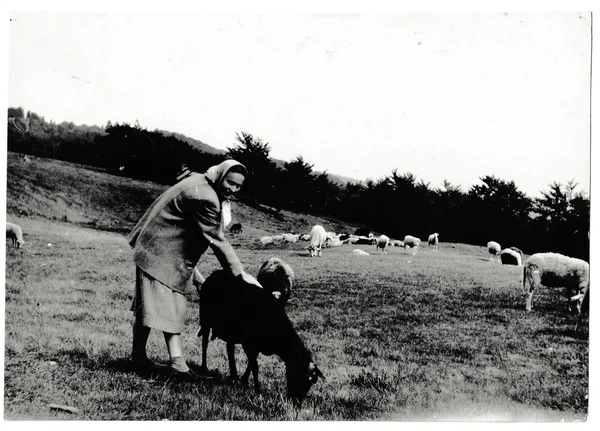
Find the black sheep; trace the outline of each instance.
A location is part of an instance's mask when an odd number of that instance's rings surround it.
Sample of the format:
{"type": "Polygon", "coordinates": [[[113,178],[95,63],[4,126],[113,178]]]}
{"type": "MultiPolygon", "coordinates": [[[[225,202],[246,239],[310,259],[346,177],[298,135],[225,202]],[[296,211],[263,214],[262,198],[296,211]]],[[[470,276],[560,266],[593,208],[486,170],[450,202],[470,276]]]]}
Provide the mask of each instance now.
{"type": "Polygon", "coordinates": [[[248,384],[250,370],[253,374],[255,391],[260,391],[257,358],[259,353],[266,355],[277,354],[286,364],[287,395],[296,405],[300,404],[312,385],[323,375],[313,362],[311,355],[296,332],[284,310],[272,294],[261,288],[245,283],[240,277],[232,278],[223,269],[212,273],[202,285],[200,293],[200,335],[202,335],[202,372],[208,372],[206,355],[210,332],[212,329],[212,339],[219,338],[226,341],[231,378],[238,379],[233,346],[241,343],[248,359],[248,366],[241,379],[242,384],[248,384]]]}

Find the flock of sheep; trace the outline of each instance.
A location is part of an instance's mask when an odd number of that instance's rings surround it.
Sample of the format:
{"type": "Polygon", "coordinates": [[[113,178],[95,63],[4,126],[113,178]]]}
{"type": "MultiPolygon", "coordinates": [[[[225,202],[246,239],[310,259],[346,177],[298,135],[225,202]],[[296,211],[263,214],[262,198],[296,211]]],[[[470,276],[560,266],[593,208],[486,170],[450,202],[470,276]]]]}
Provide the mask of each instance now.
{"type": "MultiPolygon", "coordinates": [[[[332,247],[337,247],[344,244],[354,244],[359,245],[364,244],[375,245],[378,252],[380,249],[382,254],[387,254],[387,246],[394,246],[412,249],[414,256],[417,252],[421,241],[419,238],[410,235],[406,235],[403,241],[390,239],[387,235],[382,235],[375,239],[370,231],[362,229],[357,229],[354,234],[337,234],[333,232],[328,232],[320,225],[314,225],[308,234],[302,234],[284,233],[279,235],[269,236],[264,236],[258,239],[259,243],[264,246],[271,244],[294,243],[301,241],[306,241],[310,244],[306,247],[311,257],[320,257],[323,248],[332,247]]],[[[439,240],[439,233],[433,233],[428,237],[428,242],[434,253],[437,252],[437,247],[439,240]]],[[[370,255],[362,249],[354,249],[353,253],[359,255],[370,255]]],[[[231,233],[236,233],[241,232],[241,224],[236,224],[236,230],[231,229],[231,233]]]]}
{"type": "MultiPolygon", "coordinates": [[[[523,292],[527,295],[526,306],[527,311],[532,311],[532,295],[539,285],[550,287],[566,287],[568,299],[568,310],[577,312],[581,316],[583,312],[589,312],[587,305],[589,301],[589,264],[583,260],[569,257],[556,253],[538,253],[531,256],[527,261],[523,262],[523,253],[518,247],[510,247],[502,249],[498,242],[490,241],[487,245],[490,261],[497,261],[507,265],[523,266],[523,292]]],[[[370,231],[362,229],[357,229],[354,234],[336,234],[332,232],[328,232],[320,225],[314,225],[308,234],[283,234],[275,236],[264,236],[259,239],[259,243],[263,245],[282,243],[291,243],[299,241],[309,241],[308,250],[311,257],[320,257],[322,249],[328,247],[334,247],[344,244],[368,244],[375,245],[377,251],[381,250],[381,254],[387,254],[387,246],[409,247],[415,256],[421,243],[421,239],[407,234],[403,241],[391,239],[384,234],[375,239],[370,231]]],[[[439,234],[434,232],[428,238],[428,243],[433,252],[438,252],[439,234]]],[[[365,250],[355,249],[351,252],[356,255],[370,255],[365,250]]]]}

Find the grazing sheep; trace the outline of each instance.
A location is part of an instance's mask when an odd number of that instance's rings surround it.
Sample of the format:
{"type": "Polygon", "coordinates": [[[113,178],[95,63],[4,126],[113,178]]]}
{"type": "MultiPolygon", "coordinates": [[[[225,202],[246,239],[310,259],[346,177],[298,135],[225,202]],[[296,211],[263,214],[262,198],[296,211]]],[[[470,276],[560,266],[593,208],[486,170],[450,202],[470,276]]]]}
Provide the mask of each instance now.
{"type": "Polygon", "coordinates": [[[326,233],[323,227],[319,225],[315,225],[311,230],[309,236],[310,234],[310,244],[308,247],[309,252],[311,257],[316,257],[314,256],[320,257],[322,248],[327,238],[326,233]]]}
{"type": "Polygon", "coordinates": [[[383,254],[387,254],[387,248],[389,244],[390,239],[387,235],[382,235],[377,239],[376,250],[382,249],[381,253],[383,254]]]}
{"type": "Polygon", "coordinates": [[[231,226],[230,231],[233,235],[234,234],[242,233],[242,227],[241,223],[236,223],[231,226]]]}
{"type": "Polygon", "coordinates": [[[362,256],[367,256],[370,254],[360,249],[354,249],[352,253],[355,255],[362,256]]]}
{"type": "Polygon", "coordinates": [[[438,245],[439,241],[438,237],[439,235],[438,233],[434,233],[429,236],[428,241],[430,248],[433,248],[433,252],[437,252],[438,250],[438,245]]]}
{"type": "Polygon", "coordinates": [[[330,247],[336,247],[341,246],[342,242],[339,238],[333,238],[333,239],[326,241],[327,246],[330,247]]]}
{"type": "Polygon", "coordinates": [[[272,294],[283,307],[291,296],[291,292],[295,276],[293,270],[288,264],[277,258],[271,258],[264,262],[259,271],[257,278],[258,282],[262,285],[264,289],[272,294]]]}
{"type": "Polygon", "coordinates": [[[264,245],[271,244],[274,242],[273,237],[268,236],[264,236],[259,239],[260,244],[264,246],[264,245]]]}
{"type": "Polygon", "coordinates": [[[500,252],[500,259],[503,265],[513,265],[522,266],[522,255],[510,248],[506,248],[500,252]]]}
{"type": "Polygon", "coordinates": [[[13,223],[7,222],[6,225],[6,238],[12,240],[12,245],[18,249],[26,242],[23,239],[22,228],[18,225],[13,223]]]}
{"type": "Polygon", "coordinates": [[[272,235],[273,243],[283,243],[284,239],[284,236],[282,235],[274,235],[273,237],[272,235]]]}
{"type": "Polygon", "coordinates": [[[210,333],[212,329],[212,339],[219,338],[226,342],[231,378],[237,380],[238,376],[235,362],[234,351],[235,344],[242,344],[248,360],[248,365],[241,379],[242,384],[247,384],[252,371],[255,392],[260,390],[257,358],[260,353],[268,356],[275,354],[283,360],[286,367],[287,395],[298,407],[313,384],[323,375],[313,361],[312,356],[298,335],[284,310],[269,292],[246,282],[240,277],[231,278],[224,270],[218,270],[211,274],[202,285],[200,297],[200,320],[201,328],[198,335],[202,335],[202,363],[201,368],[204,373],[208,372],[206,357],[210,333]]]}
{"type": "Polygon", "coordinates": [[[499,263],[500,261],[500,256],[501,248],[500,244],[494,241],[489,241],[487,244],[487,248],[490,256],[489,261],[493,261],[495,257],[499,263]]]}
{"type": "Polygon", "coordinates": [[[417,254],[418,248],[421,242],[422,241],[418,238],[410,235],[406,235],[403,242],[404,244],[404,249],[406,249],[406,247],[411,247],[413,250],[412,254],[415,255],[417,254]]]}
{"type": "Polygon", "coordinates": [[[295,243],[299,240],[299,236],[301,235],[293,234],[286,233],[282,235],[283,237],[283,241],[286,243],[295,243]]]}
{"type": "Polygon", "coordinates": [[[532,297],[535,290],[539,285],[550,287],[565,287],[568,299],[568,311],[574,311],[581,312],[581,306],[590,283],[589,274],[589,264],[583,260],[569,257],[556,253],[536,253],[529,258],[523,265],[523,288],[524,294],[527,294],[526,308],[527,312],[532,310],[532,297]]]}

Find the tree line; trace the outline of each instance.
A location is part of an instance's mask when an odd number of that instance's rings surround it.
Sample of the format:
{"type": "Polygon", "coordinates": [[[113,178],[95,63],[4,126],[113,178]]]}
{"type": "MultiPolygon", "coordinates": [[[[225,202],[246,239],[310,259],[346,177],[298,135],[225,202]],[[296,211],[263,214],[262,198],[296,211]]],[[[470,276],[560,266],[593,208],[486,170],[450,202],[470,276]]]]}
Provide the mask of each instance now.
{"type": "Polygon", "coordinates": [[[539,198],[532,198],[520,191],[514,182],[487,175],[480,178],[481,182],[465,191],[445,180],[441,188],[434,188],[411,173],[399,173],[396,169],[382,179],[342,184],[335,181],[326,172],[318,173],[301,155],[279,167],[270,156],[271,145],[245,131],[236,133],[234,144],[223,154],[208,153],[188,142],[180,135],[148,130],[138,125],[108,123],[104,127],[48,122],[42,117],[32,112],[25,114],[22,108],[9,108],[8,150],[43,157],[53,158],[100,167],[115,174],[171,185],[186,170],[201,172],[227,158],[234,158],[244,164],[251,171],[240,198],[251,205],[262,204],[277,208],[332,217],[401,239],[408,233],[426,240],[429,233],[438,232],[442,241],[484,245],[490,240],[498,241],[503,247],[516,246],[528,254],[537,252],[552,251],[589,260],[590,201],[583,193],[575,191],[577,184],[572,181],[566,184],[552,182],[539,198]]]}

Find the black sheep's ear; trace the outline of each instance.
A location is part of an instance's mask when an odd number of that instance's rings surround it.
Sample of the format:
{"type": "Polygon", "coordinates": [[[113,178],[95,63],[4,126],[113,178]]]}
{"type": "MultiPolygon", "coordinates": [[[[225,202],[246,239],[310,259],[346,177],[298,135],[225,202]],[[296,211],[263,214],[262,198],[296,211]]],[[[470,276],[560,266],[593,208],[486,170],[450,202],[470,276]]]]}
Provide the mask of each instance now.
{"type": "Polygon", "coordinates": [[[308,376],[310,382],[314,384],[318,379],[319,377],[324,380],[326,380],[325,379],[322,373],[315,364],[311,362],[309,365],[308,376]]]}

